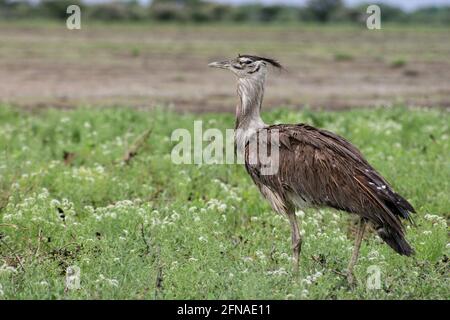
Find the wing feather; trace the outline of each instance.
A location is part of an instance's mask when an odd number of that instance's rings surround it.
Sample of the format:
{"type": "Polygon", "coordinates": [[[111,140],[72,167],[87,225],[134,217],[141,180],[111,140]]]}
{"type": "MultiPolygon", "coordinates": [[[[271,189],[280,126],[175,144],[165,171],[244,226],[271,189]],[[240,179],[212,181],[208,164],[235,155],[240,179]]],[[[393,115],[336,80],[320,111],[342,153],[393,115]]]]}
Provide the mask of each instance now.
{"type": "Polygon", "coordinates": [[[267,130],[267,137],[276,129],[280,138],[279,151],[279,170],[276,174],[269,176],[261,175],[260,164],[251,165],[246,163],[247,170],[256,184],[265,186],[279,195],[285,201],[289,201],[290,194],[294,193],[314,206],[328,206],[360,215],[365,218],[380,226],[387,225],[397,232],[403,235],[403,227],[398,217],[410,219],[409,212],[414,212],[413,207],[402,197],[393,191],[387,182],[365,159],[359,150],[344,138],[325,130],[321,130],[308,125],[300,124],[296,125],[274,125],[261,130],[267,130]]]}

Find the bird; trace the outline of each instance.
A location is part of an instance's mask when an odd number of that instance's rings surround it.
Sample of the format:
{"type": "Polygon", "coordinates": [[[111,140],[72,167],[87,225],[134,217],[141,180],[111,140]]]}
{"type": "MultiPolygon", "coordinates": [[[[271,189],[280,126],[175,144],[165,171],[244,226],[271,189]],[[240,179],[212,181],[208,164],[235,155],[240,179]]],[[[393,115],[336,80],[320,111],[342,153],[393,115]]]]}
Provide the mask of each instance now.
{"type": "Polygon", "coordinates": [[[414,255],[414,250],[405,238],[406,230],[402,220],[407,220],[413,223],[412,214],[416,212],[412,205],[403,197],[394,191],[385,178],[372,167],[357,148],[344,138],[332,132],[305,124],[265,124],[261,117],[261,111],[265,87],[265,82],[269,68],[285,69],[276,59],[247,54],[240,55],[230,60],[209,63],[209,67],[230,70],[237,79],[237,87],[238,103],[236,108],[235,129],[235,149],[243,158],[246,170],[264,198],[267,199],[274,211],[286,217],[290,224],[293,268],[293,273],[298,275],[302,241],[296,210],[327,207],[343,211],[356,216],[358,223],[353,250],[345,274],[349,285],[355,286],[354,266],[357,262],[361,245],[367,225],[371,226],[382,240],[400,255],[409,256],[414,255]],[[277,155],[277,159],[264,162],[261,156],[254,147],[267,150],[277,155]],[[268,164],[276,163],[275,170],[268,170],[268,164]]]}

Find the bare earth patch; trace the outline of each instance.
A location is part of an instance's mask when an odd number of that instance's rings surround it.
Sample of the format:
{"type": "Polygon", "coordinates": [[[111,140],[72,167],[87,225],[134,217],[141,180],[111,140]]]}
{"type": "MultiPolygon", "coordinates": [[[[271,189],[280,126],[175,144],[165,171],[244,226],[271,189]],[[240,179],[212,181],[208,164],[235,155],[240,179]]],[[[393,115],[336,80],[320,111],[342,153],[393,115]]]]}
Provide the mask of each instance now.
{"type": "Polygon", "coordinates": [[[80,31],[67,31],[63,24],[4,25],[0,30],[0,101],[27,107],[70,107],[83,104],[99,106],[126,105],[137,107],[150,107],[158,105],[172,105],[176,110],[197,112],[216,111],[233,111],[236,104],[233,75],[207,68],[208,61],[229,58],[241,53],[251,53],[275,57],[286,66],[287,72],[275,72],[269,76],[265,102],[266,107],[284,106],[294,108],[309,106],[316,108],[333,109],[367,106],[402,104],[411,106],[450,107],[450,34],[444,29],[392,29],[372,31],[357,27],[243,27],[171,26],[87,25],[80,31]]]}

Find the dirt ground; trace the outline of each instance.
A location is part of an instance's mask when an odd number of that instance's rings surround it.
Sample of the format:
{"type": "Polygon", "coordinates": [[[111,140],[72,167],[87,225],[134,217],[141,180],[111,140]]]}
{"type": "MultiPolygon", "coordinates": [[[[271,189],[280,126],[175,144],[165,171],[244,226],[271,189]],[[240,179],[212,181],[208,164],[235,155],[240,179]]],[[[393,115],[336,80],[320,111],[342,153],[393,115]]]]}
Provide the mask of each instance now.
{"type": "Polygon", "coordinates": [[[357,27],[265,27],[197,26],[87,25],[78,31],[65,29],[64,23],[36,23],[28,25],[24,23],[1,24],[0,33],[0,101],[30,108],[55,106],[70,107],[81,105],[109,106],[116,105],[147,107],[166,105],[181,111],[233,111],[236,103],[235,78],[223,70],[210,69],[206,66],[211,61],[233,57],[240,53],[250,53],[274,57],[284,64],[287,70],[283,72],[274,71],[269,77],[266,90],[265,107],[284,106],[294,108],[309,106],[314,108],[335,109],[400,104],[401,105],[450,108],[450,31],[444,29],[400,28],[372,31],[357,27]]]}

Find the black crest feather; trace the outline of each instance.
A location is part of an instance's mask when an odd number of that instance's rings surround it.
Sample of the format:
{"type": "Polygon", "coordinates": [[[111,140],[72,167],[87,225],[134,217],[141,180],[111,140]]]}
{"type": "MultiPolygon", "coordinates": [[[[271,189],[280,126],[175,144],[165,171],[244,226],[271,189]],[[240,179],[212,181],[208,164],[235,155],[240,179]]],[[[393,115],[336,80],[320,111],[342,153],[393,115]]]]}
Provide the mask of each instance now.
{"type": "Polygon", "coordinates": [[[277,60],[269,58],[252,55],[245,54],[243,55],[239,54],[239,57],[242,57],[252,59],[256,61],[261,60],[266,62],[277,68],[281,69],[285,69],[284,68],[277,60]]]}

